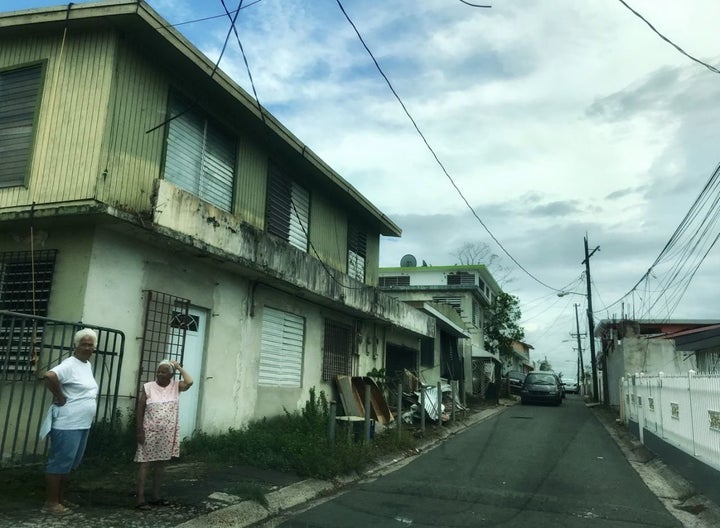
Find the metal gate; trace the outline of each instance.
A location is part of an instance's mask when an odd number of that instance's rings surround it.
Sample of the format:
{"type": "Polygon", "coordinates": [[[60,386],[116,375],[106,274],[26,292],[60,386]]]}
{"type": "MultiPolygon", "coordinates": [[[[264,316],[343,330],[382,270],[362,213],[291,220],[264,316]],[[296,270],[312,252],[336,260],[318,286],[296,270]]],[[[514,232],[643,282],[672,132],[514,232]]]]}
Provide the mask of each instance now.
{"type": "Polygon", "coordinates": [[[119,383],[125,342],[125,335],[120,330],[78,323],[54,320],[47,318],[0,310],[0,413],[2,428],[0,432],[0,465],[22,464],[35,462],[44,455],[47,447],[46,440],[40,440],[38,432],[52,399],[50,392],[45,388],[44,373],[74,353],[73,337],[80,328],[91,328],[98,333],[98,343],[91,360],[93,370],[99,389],[95,422],[106,421],[112,426],[116,416],[119,383]]]}

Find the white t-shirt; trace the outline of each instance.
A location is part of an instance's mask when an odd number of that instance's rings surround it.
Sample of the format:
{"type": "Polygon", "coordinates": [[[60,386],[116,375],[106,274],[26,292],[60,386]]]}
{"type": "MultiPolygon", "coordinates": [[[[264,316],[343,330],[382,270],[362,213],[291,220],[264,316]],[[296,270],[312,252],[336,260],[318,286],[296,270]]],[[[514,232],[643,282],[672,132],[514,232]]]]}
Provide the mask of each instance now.
{"type": "Polygon", "coordinates": [[[98,391],[98,386],[94,378],[90,362],[82,362],[73,355],[55,367],[50,370],[57,376],[66,399],[65,405],[56,408],[56,414],[53,420],[52,429],[68,430],[85,429],[90,428],[96,411],[96,402],[98,391]]]}

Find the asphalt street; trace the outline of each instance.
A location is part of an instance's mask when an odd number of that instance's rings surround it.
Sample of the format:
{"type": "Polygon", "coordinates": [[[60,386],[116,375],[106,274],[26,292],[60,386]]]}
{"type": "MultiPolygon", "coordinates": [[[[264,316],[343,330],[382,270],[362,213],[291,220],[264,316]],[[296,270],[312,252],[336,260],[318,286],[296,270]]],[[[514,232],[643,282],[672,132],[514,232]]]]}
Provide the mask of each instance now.
{"type": "Polygon", "coordinates": [[[287,528],[448,527],[506,526],[553,527],[677,527],[682,525],[648,488],[605,428],[578,397],[569,396],[561,406],[515,406],[445,441],[441,445],[394,472],[362,482],[348,491],[301,512],[276,519],[271,525],[287,528]]]}

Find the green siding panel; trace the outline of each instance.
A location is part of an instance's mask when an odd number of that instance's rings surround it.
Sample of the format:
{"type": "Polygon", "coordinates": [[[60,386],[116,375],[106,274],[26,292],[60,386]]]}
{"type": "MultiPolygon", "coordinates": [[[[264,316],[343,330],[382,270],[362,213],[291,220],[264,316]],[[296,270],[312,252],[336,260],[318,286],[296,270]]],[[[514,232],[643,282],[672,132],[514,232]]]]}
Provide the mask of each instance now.
{"type": "Polygon", "coordinates": [[[168,82],[160,72],[142,56],[125,44],[118,48],[118,58],[108,105],[108,117],[103,148],[103,174],[98,184],[98,198],[102,201],[130,211],[145,211],[150,209],[154,183],[160,174],[160,166],[164,145],[164,127],[146,133],[165,120],[168,95],[168,82]]]}

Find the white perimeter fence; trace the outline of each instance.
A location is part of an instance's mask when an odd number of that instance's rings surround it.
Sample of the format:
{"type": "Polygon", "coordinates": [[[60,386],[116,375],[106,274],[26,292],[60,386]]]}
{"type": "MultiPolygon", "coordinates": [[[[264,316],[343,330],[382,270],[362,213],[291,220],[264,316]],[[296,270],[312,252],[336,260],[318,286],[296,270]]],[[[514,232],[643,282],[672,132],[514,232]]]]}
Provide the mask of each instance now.
{"type": "Polygon", "coordinates": [[[688,375],[680,376],[646,376],[641,374],[622,379],[620,384],[621,398],[621,416],[626,424],[631,420],[639,424],[640,440],[644,442],[643,435],[646,430],[716,470],[720,471],[720,375],[714,374],[710,375],[700,374],[690,371],[688,375]]]}

